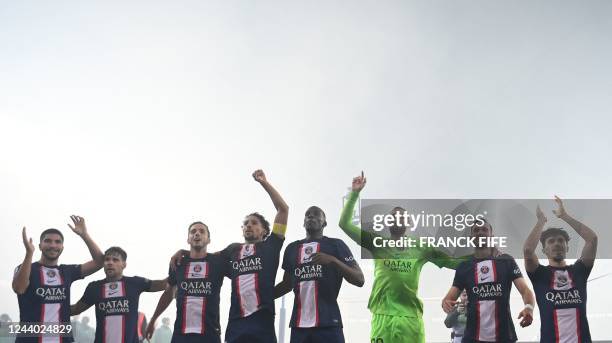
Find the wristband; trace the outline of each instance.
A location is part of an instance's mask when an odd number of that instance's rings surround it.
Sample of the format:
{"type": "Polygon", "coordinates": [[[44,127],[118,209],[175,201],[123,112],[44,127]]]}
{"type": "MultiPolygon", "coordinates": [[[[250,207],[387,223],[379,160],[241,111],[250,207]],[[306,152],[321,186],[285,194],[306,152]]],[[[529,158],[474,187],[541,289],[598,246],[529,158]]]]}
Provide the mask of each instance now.
{"type": "Polygon", "coordinates": [[[525,304],[524,307],[526,309],[530,309],[532,311],[534,310],[534,306],[530,304],[525,304]]]}

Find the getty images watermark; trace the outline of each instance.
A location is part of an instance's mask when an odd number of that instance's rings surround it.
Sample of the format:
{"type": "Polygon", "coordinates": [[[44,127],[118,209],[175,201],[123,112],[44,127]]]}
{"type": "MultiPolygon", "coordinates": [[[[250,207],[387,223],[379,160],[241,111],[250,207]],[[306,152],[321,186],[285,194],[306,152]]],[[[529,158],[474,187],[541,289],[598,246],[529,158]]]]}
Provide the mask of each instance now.
{"type": "MultiPolygon", "coordinates": [[[[460,257],[472,254],[475,248],[481,247],[495,248],[502,252],[521,259],[523,253],[523,244],[537,220],[535,212],[538,205],[546,212],[550,212],[548,226],[565,229],[570,238],[568,257],[573,259],[579,257],[583,242],[566,223],[552,215],[552,210],[556,208],[554,199],[543,199],[361,199],[358,216],[362,231],[361,240],[362,258],[392,258],[397,255],[405,258],[406,254],[397,251],[408,249],[434,249],[452,257],[460,257]],[[491,236],[474,235],[471,228],[486,225],[490,230],[491,236]]],[[[608,227],[612,213],[612,199],[564,199],[565,208],[571,212],[573,217],[592,227],[608,227]]],[[[598,231],[600,246],[605,246],[612,243],[612,230],[598,231]]],[[[598,258],[612,258],[612,249],[598,252],[598,258]]],[[[536,250],[540,258],[545,258],[540,248],[536,250]]]]}

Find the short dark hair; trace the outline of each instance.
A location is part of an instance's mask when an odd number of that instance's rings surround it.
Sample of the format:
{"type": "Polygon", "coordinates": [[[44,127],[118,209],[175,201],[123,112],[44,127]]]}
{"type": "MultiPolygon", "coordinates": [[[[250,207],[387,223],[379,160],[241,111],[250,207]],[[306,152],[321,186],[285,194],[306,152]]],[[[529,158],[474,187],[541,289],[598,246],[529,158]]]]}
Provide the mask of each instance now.
{"type": "Polygon", "coordinates": [[[265,237],[267,237],[270,233],[270,223],[266,220],[264,216],[257,212],[254,212],[250,214],[245,217],[255,216],[260,222],[262,226],[266,232],[265,237]]]}
{"type": "Polygon", "coordinates": [[[561,235],[565,240],[567,243],[570,239],[570,238],[567,232],[561,228],[554,227],[550,227],[542,232],[541,234],[540,241],[543,248],[545,245],[545,243],[547,239],[553,236],[561,235]]]}
{"type": "Polygon", "coordinates": [[[188,227],[188,232],[189,232],[192,226],[198,224],[200,224],[204,226],[208,235],[208,236],[210,240],[210,232],[208,226],[204,223],[200,221],[194,221],[196,222],[192,222],[188,227]]]}
{"type": "Polygon", "coordinates": [[[113,254],[118,254],[122,257],[123,261],[126,261],[127,259],[127,254],[122,248],[115,246],[109,248],[104,252],[104,256],[107,256],[113,254]]]}
{"type": "Polygon", "coordinates": [[[60,230],[54,228],[50,228],[43,231],[40,236],[40,241],[42,242],[44,236],[48,234],[58,234],[61,238],[62,242],[64,241],[64,237],[60,230]]]}

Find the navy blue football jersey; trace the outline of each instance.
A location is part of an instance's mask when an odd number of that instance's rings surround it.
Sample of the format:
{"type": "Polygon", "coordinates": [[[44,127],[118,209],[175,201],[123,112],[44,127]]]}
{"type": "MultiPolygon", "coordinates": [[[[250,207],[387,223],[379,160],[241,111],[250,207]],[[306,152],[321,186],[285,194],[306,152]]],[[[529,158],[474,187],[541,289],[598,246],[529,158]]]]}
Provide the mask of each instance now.
{"type": "Polygon", "coordinates": [[[509,255],[503,254],[495,258],[479,259],[473,258],[463,262],[457,267],[453,285],[461,290],[466,289],[468,297],[467,322],[462,342],[482,341],[487,342],[515,342],[517,339],[510,310],[509,300],[513,281],[523,276],[514,259],[509,255]]]}
{"type": "Polygon", "coordinates": [[[208,253],[205,257],[200,259],[184,258],[182,263],[173,271],[169,271],[168,283],[177,287],[176,302],[177,309],[173,335],[200,334],[211,331],[220,336],[219,311],[220,293],[227,266],[226,261],[222,256],[208,253]]]}
{"type": "Polygon", "coordinates": [[[312,254],[322,252],[335,257],[342,262],[350,266],[357,265],[354,257],[344,242],[338,239],[324,237],[320,239],[308,240],[300,240],[289,244],[285,250],[282,267],[285,271],[291,275],[291,282],[295,297],[293,309],[289,327],[302,328],[342,326],[342,321],[337,298],[343,279],[338,270],[330,266],[316,264],[311,261],[312,254]]]}
{"type": "MultiPolygon", "coordinates": [[[[18,295],[18,301],[20,313],[20,322],[70,323],[70,289],[72,282],[83,278],[81,272],[80,265],[71,265],[45,266],[35,261],[31,266],[29,285],[24,294],[18,295]]],[[[44,342],[47,343],[63,342],[68,343],[73,341],[73,337],[54,337],[46,336],[43,338],[21,337],[16,338],[16,343],[44,342]]]]}
{"type": "Polygon", "coordinates": [[[148,291],[151,287],[151,281],[141,277],[129,277],[125,276],[117,281],[98,280],[93,282],[88,285],[81,300],[86,304],[95,306],[96,320],[96,324],[95,343],[138,343],[138,338],[137,328],[138,322],[138,309],[139,297],[142,292],[148,291]]]}
{"type": "Polygon", "coordinates": [[[236,244],[231,245],[221,252],[222,256],[228,261],[228,275],[232,282],[231,304],[229,320],[247,317],[260,310],[267,310],[274,314],[274,286],[280,258],[280,251],[285,239],[273,233],[269,235],[266,240],[252,244],[248,243],[236,244]]]}
{"type": "Polygon", "coordinates": [[[575,264],[560,268],[540,265],[533,273],[527,273],[533,285],[540,313],[541,327],[541,342],[551,343],[562,342],[591,343],[590,332],[586,314],[587,288],[587,280],[592,268],[587,266],[579,259],[575,264]]]}

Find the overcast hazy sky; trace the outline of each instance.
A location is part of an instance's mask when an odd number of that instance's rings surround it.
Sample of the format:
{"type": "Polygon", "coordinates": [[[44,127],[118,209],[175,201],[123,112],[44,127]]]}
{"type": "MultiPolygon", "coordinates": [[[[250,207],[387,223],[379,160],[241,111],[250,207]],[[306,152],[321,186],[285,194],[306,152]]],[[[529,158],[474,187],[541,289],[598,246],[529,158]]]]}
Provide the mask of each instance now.
{"type": "MultiPolygon", "coordinates": [[[[120,245],[129,252],[127,274],[164,278],[169,255],[185,244],[187,224],[198,218],[210,224],[214,251],[241,239],[241,217],[255,209],[273,217],[272,203],[249,175],[255,168],[263,168],[291,206],[288,241],[303,237],[302,216],[308,205],[317,204],[328,212],[328,236],[347,238],[336,226],[343,196],[352,176],[365,169],[369,182],[363,196],[374,198],[434,197],[544,198],[549,196],[609,198],[612,190],[610,152],[611,65],[611,1],[485,1],[181,1],[105,1],[3,2],[0,7],[0,184],[2,191],[0,229],[5,236],[0,253],[0,311],[17,316],[17,301],[9,286],[13,268],[22,260],[24,251],[19,233],[24,224],[34,238],[46,227],[66,228],[70,213],[85,216],[92,235],[101,246],[120,245]]],[[[451,282],[452,272],[427,266],[422,275],[420,295],[424,297],[428,340],[448,340],[439,301],[451,282]]],[[[345,284],[340,299],[345,315],[347,341],[357,342],[368,336],[370,316],[366,306],[372,279],[371,261],[362,261],[368,283],[361,290],[345,284]]],[[[589,309],[593,338],[611,339],[608,327],[612,302],[604,290],[612,286],[609,276],[591,283],[589,309]]],[[[63,263],[83,263],[88,250],[67,230],[63,263]]],[[[73,286],[73,302],[79,299],[87,283],[104,276],[101,272],[73,286]]],[[[142,295],[141,308],[150,316],[159,295],[142,295]]],[[[604,275],[612,264],[599,260],[592,276],[604,275]]],[[[535,337],[538,324],[518,332],[521,340],[535,337]]],[[[221,319],[227,318],[229,287],[226,283],[221,319]]],[[[518,312],[520,300],[514,298],[514,312],[518,312]]]]}

